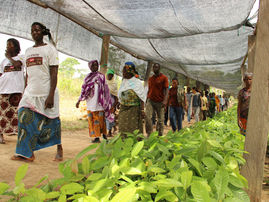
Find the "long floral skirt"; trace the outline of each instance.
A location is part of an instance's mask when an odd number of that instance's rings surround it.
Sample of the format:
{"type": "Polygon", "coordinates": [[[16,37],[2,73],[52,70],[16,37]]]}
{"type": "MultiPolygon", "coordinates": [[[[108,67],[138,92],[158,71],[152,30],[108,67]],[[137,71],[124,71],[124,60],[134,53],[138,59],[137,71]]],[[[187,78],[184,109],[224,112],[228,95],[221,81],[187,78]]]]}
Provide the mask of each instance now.
{"type": "Polygon", "coordinates": [[[17,108],[22,96],[22,94],[20,93],[16,93],[14,94],[1,94],[0,97],[0,134],[7,133],[14,133],[14,134],[18,132],[18,115],[17,108]]]}
{"type": "Polygon", "coordinates": [[[121,105],[120,108],[118,120],[119,122],[119,132],[124,133],[128,132],[131,133],[138,129],[139,131],[139,132],[143,133],[143,124],[142,119],[140,106],[127,106],[121,105]]]}
{"type": "Polygon", "coordinates": [[[25,157],[29,158],[33,156],[33,151],[38,150],[55,145],[61,144],[61,123],[59,118],[51,119],[45,116],[33,111],[28,108],[21,107],[18,112],[18,138],[16,148],[16,154],[25,157]]]}
{"type": "Polygon", "coordinates": [[[90,138],[96,138],[101,137],[101,133],[102,134],[106,135],[107,134],[105,118],[104,113],[104,111],[91,111],[87,110],[88,115],[89,133],[90,138]]]}

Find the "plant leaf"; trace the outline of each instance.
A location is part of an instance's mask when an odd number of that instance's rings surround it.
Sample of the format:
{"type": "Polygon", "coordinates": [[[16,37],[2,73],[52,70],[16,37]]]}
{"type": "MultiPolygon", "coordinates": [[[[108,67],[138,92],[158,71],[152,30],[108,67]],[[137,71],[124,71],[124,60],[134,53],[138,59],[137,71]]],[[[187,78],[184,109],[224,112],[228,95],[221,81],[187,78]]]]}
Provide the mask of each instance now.
{"type": "Polygon", "coordinates": [[[192,178],[193,173],[192,172],[192,171],[185,171],[181,173],[181,181],[183,185],[183,187],[186,191],[187,189],[191,184],[192,178]]]}
{"type": "Polygon", "coordinates": [[[132,158],[133,157],[138,155],[138,154],[142,149],[144,145],[144,141],[140,141],[138,142],[134,145],[132,152],[131,153],[132,158]]]}
{"type": "Polygon", "coordinates": [[[90,169],[90,165],[89,160],[87,156],[85,156],[82,161],[82,168],[83,172],[85,175],[89,174],[90,169]]]}
{"type": "Polygon", "coordinates": [[[136,192],[136,188],[127,188],[123,189],[119,189],[121,190],[112,198],[111,202],[127,202],[132,201],[134,197],[136,192]]]}
{"type": "Polygon", "coordinates": [[[63,193],[69,195],[76,193],[80,193],[83,192],[84,188],[83,186],[77,183],[71,183],[67,184],[61,187],[60,190],[63,193]]]}
{"type": "Polygon", "coordinates": [[[75,159],[78,159],[84,155],[88,152],[96,148],[97,148],[98,144],[93,144],[89,146],[84,149],[76,155],[75,159]]]}
{"type": "Polygon", "coordinates": [[[0,195],[1,195],[6,192],[9,188],[10,186],[8,184],[4,183],[0,183],[0,195]]]}
{"type": "Polygon", "coordinates": [[[28,164],[25,164],[21,165],[18,169],[16,173],[15,180],[15,184],[18,186],[21,182],[21,181],[25,176],[28,169],[28,164]]]}
{"type": "Polygon", "coordinates": [[[207,189],[201,182],[197,181],[196,181],[192,183],[191,188],[191,192],[196,202],[209,202],[211,201],[208,190],[207,189]]]}
{"type": "Polygon", "coordinates": [[[229,175],[227,171],[226,172],[225,168],[221,167],[216,173],[216,175],[213,181],[214,185],[216,188],[217,193],[218,197],[218,200],[223,200],[225,197],[225,191],[227,188],[229,180],[229,175]]]}

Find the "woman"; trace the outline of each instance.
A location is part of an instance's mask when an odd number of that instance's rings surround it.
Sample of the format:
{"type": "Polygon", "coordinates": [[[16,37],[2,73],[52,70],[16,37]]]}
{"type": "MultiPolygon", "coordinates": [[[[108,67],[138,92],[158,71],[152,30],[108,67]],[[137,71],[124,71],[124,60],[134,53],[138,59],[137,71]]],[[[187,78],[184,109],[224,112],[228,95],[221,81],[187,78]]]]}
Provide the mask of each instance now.
{"type": "Polygon", "coordinates": [[[114,119],[110,121],[107,118],[106,120],[106,124],[108,132],[108,137],[111,137],[112,135],[112,129],[114,126],[114,133],[116,130],[116,118],[115,114],[118,103],[118,85],[114,78],[114,70],[110,69],[108,69],[106,74],[107,76],[107,82],[109,89],[110,92],[110,96],[112,100],[112,105],[111,111],[114,115],[115,118],[114,119]]]}
{"type": "Polygon", "coordinates": [[[5,144],[5,141],[3,135],[5,133],[13,134],[17,134],[18,130],[18,119],[17,108],[23,92],[24,88],[24,72],[23,57],[18,55],[20,52],[20,45],[18,40],[11,38],[7,40],[6,54],[5,52],[6,58],[2,62],[0,66],[0,144],[5,144]]]}
{"type": "Polygon", "coordinates": [[[55,160],[60,162],[63,158],[63,151],[61,143],[61,123],[59,117],[59,98],[58,89],[56,88],[57,82],[58,65],[59,63],[57,50],[54,46],[43,42],[43,37],[48,34],[49,40],[53,42],[50,32],[45,26],[38,22],[34,22],[31,27],[31,34],[35,43],[33,47],[28,48],[25,53],[26,67],[27,76],[26,77],[26,87],[19,105],[18,120],[19,118],[18,127],[18,137],[16,149],[16,155],[12,157],[12,160],[20,160],[33,161],[35,158],[33,151],[56,145],[57,145],[57,152],[55,160]]]}
{"type": "Polygon", "coordinates": [[[146,94],[143,86],[141,82],[138,78],[138,74],[135,69],[135,65],[131,62],[126,62],[123,71],[123,80],[119,89],[118,96],[120,104],[119,119],[119,132],[123,133],[123,134],[128,132],[132,133],[138,129],[140,133],[143,133],[143,128],[142,119],[145,115],[144,110],[144,104],[146,100],[146,94]]]}
{"type": "Polygon", "coordinates": [[[238,106],[237,111],[238,125],[240,129],[240,133],[245,136],[246,134],[247,121],[248,117],[249,105],[251,93],[252,78],[253,74],[251,73],[246,72],[244,76],[244,79],[245,87],[239,91],[238,98],[238,106]]]}
{"type": "Polygon", "coordinates": [[[208,100],[203,91],[201,93],[201,105],[202,119],[205,120],[207,119],[208,103],[208,100]]]}
{"type": "Polygon", "coordinates": [[[110,121],[112,121],[114,117],[110,112],[112,106],[112,102],[108,86],[106,82],[105,77],[102,73],[98,72],[99,65],[97,60],[93,60],[88,63],[88,65],[91,71],[85,78],[82,87],[81,94],[76,104],[76,107],[79,108],[80,102],[86,100],[87,106],[88,119],[89,129],[89,133],[92,143],[99,143],[100,141],[101,134],[103,134],[103,138],[106,139],[106,133],[107,135],[105,119],[106,117],[110,121]]]}

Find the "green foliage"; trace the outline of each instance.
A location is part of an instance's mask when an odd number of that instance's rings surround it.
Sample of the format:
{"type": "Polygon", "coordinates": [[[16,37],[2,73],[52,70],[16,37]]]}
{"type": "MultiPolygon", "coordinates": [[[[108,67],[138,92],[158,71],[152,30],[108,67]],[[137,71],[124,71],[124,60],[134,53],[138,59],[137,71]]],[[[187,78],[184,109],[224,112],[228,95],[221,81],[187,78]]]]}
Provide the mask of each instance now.
{"type": "Polygon", "coordinates": [[[19,168],[16,177],[16,188],[10,191],[8,185],[3,183],[0,184],[0,194],[5,195],[11,195],[15,200],[28,201],[54,200],[63,201],[174,201],[250,201],[244,189],[248,186],[246,180],[239,172],[239,167],[245,162],[242,157],[244,137],[239,134],[236,122],[236,109],[232,108],[228,111],[219,114],[213,119],[198,123],[177,133],[169,132],[165,137],[158,137],[158,133],[152,133],[150,137],[141,140],[141,135],[136,131],[132,134],[128,134],[126,138],[121,138],[119,134],[106,143],[92,145],[83,150],[73,159],[60,164],[58,169],[64,177],[54,180],[39,188],[35,187],[26,190],[21,181],[27,170],[24,166],[19,168]],[[87,154],[92,150],[98,147],[94,154],[87,154]]]}
{"type": "Polygon", "coordinates": [[[83,84],[83,79],[85,76],[85,74],[83,70],[77,69],[74,66],[81,64],[75,59],[73,58],[66,58],[60,65],[59,69],[58,80],[58,87],[60,91],[61,94],[67,95],[78,96],[80,95],[81,88],[82,82],[83,84]],[[75,74],[81,75],[79,77],[75,78],[74,79],[75,74]]]}

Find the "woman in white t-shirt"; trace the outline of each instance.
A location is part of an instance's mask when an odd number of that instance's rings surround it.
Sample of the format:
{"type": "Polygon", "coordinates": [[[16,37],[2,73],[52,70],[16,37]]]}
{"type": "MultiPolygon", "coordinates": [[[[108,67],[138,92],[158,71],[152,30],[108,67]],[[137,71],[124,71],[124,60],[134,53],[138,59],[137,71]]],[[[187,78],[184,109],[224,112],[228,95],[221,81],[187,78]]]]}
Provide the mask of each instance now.
{"type": "Polygon", "coordinates": [[[3,135],[4,133],[13,134],[17,134],[18,130],[18,117],[17,108],[23,92],[24,88],[24,76],[23,71],[24,73],[23,57],[19,55],[20,51],[20,46],[19,41],[13,38],[7,39],[6,53],[5,54],[6,58],[1,62],[0,67],[0,144],[6,144],[3,135]]]}
{"type": "Polygon", "coordinates": [[[32,24],[31,31],[32,37],[35,43],[33,47],[28,48],[25,53],[26,69],[27,74],[26,81],[26,87],[19,105],[18,118],[18,137],[16,149],[16,155],[12,156],[12,160],[23,160],[32,161],[35,159],[33,151],[56,145],[57,145],[57,152],[55,160],[60,161],[63,157],[63,152],[61,142],[61,123],[59,117],[59,98],[58,89],[56,88],[57,82],[58,64],[59,66],[58,52],[54,46],[43,42],[43,37],[48,34],[49,40],[53,42],[49,29],[40,23],[36,22],[32,24]]]}

